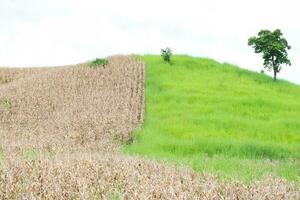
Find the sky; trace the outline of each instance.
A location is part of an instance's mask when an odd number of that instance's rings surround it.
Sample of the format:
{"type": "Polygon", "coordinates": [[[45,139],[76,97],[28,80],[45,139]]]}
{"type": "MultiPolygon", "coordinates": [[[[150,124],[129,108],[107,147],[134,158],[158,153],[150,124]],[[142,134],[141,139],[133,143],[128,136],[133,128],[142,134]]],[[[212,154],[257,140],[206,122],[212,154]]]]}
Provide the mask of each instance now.
{"type": "Polygon", "coordinates": [[[300,4],[297,0],[186,0],[112,0],[106,1],[92,0],[0,0],[0,66],[20,67],[37,66],[53,66],[79,63],[96,58],[119,54],[160,54],[160,48],[170,47],[175,54],[188,54],[193,56],[213,58],[220,62],[231,63],[255,71],[261,71],[263,62],[260,54],[255,54],[253,49],[247,45],[248,38],[255,35],[262,29],[276,30],[281,29],[292,48],[288,53],[293,66],[285,66],[278,77],[300,84],[300,14],[299,10],[300,4]]]}

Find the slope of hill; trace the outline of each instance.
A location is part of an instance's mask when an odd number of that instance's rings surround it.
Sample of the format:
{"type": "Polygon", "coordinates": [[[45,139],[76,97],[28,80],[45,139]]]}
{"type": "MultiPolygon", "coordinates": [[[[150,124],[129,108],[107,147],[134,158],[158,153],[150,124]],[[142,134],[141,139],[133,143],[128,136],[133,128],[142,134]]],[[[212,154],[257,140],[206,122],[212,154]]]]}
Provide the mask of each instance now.
{"type": "Polygon", "coordinates": [[[162,159],[167,159],[189,163],[196,171],[214,172],[226,177],[237,177],[244,180],[252,180],[268,174],[287,178],[291,180],[300,181],[300,87],[285,81],[274,82],[270,77],[245,70],[226,64],[221,64],[208,59],[194,58],[186,56],[174,56],[172,65],[164,63],[159,56],[146,56],[142,58],[146,63],[147,67],[146,96],[146,113],[144,129],[137,132],[136,142],[125,149],[129,153],[145,155],[162,159]]]}
{"type": "Polygon", "coordinates": [[[93,69],[83,65],[72,67],[41,68],[33,69],[1,69],[0,74],[0,80],[3,80],[0,86],[0,131],[1,143],[4,154],[11,156],[21,154],[25,151],[43,153],[49,153],[53,154],[57,152],[68,151],[79,151],[82,147],[86,152],[88,148],[92,151],[101,149],[110,152],[112,151],[111,141],[118,137],[122,139],[130,138],[129,134],[136,126],[142,122],[143,116],[143,63],[136,61],[132,58],[118,56],[110,58],[110,65],[106,68],[93,69]]]}
{"type": "MultiPolygon", "coordinates": [[[[184,166],[180,167],[151,160],[123,155],[120,150],[121,144],[130,143],[132,138],[132,131],[142,124],[144,117],[144,63],[131,56],[114,56],[109,58],[109,64],[104,68],[89,68],[89,63],[73,66],[46,68],[18,69],[0,69],[0,199],[238,199],[296,199],[300,197],[299,187],[288,181],[271,177],[246,185],[237,181],[223,181],[210,174],[199,174],[184,166]]],[[[149,73],[149,82],[153,78],[153,74],[149,73]]]]}

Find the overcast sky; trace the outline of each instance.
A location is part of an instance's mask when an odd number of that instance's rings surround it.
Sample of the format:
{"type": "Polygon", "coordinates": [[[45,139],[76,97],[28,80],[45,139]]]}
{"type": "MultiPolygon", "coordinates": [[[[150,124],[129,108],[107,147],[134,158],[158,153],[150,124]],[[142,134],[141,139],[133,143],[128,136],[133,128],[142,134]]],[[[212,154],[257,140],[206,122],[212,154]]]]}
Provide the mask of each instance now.
{"type": "Polygon", "coordinates": [[[140,54],[149,53],[160,54],[160,48],[168,46],[172,48],[174,53],[213,58],[221,62],[229,62],[256,71],[260,71],[262,64],[261,55],[254,54],[254,50],[247,46],[247,39],[251,36],[256,35],[260,29],[281,29],[292,48],[289,52],[292,66],[285,67],[279,77],[295,82],[300,84],[300,14],[299,10],[300,6],[297,0],[186,0],[182,1],[172,0],[109,0],[105,1],[93,0],[0,0],[0,66],[29,66],[62,65],[76,63],[107,55],[136,53],[140,54]]]}

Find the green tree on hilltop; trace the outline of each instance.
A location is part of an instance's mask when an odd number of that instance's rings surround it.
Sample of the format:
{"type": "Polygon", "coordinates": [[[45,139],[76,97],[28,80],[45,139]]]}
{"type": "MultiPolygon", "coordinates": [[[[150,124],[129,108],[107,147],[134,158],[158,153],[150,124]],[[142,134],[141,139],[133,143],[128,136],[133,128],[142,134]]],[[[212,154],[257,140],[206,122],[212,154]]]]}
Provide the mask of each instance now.
{"type": "Polygon", "coordinates": [[[278,29],[273,32],[272,32],[268,30],[261,30],[258,34],[258,36],[251,37],[248,41],[248,45],[253,47],[255,49],[255,53],[261,53],[263,54],[264,64],[264,68],[268,69],[270,71],[274,70],[273,71],[274,75],[274,80],[278,79],[277,78],[277,73],[281,72],[281,66],[282,64],[291,65],[291,63],[288,57],[288,55],[287,50],[291,49],[291,46],[290,46],[285,38],[283,38],[281,30],[278,29]]]}

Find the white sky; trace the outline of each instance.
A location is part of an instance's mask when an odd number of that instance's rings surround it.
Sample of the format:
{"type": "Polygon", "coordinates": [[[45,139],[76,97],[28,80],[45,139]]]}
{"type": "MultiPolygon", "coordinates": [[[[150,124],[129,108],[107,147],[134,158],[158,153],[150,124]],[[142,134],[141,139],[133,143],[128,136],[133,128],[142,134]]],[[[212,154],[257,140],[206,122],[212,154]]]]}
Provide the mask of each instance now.
{"type": "Polygon", "coordinates": [[[183,0],[111,0],[107,1],[95,0],[0,0],[0,66],[36,66],[72,64],[108,55],[136,53],[140,54],[149,53],[160,54],[160,48],[168,46],[172,48],[174,53],[213,58],[221,62],[229,62],[258,72],[262,67],[261,55],[254,54],[254,50],[246,44],[249,37],[257,34],[260,29],[281,29],[292,47],[292,51],[288,52],[293,66],[284,68],[279,77],[295,82],[300,84],[300,3],[296,0],[183,0]]]}

